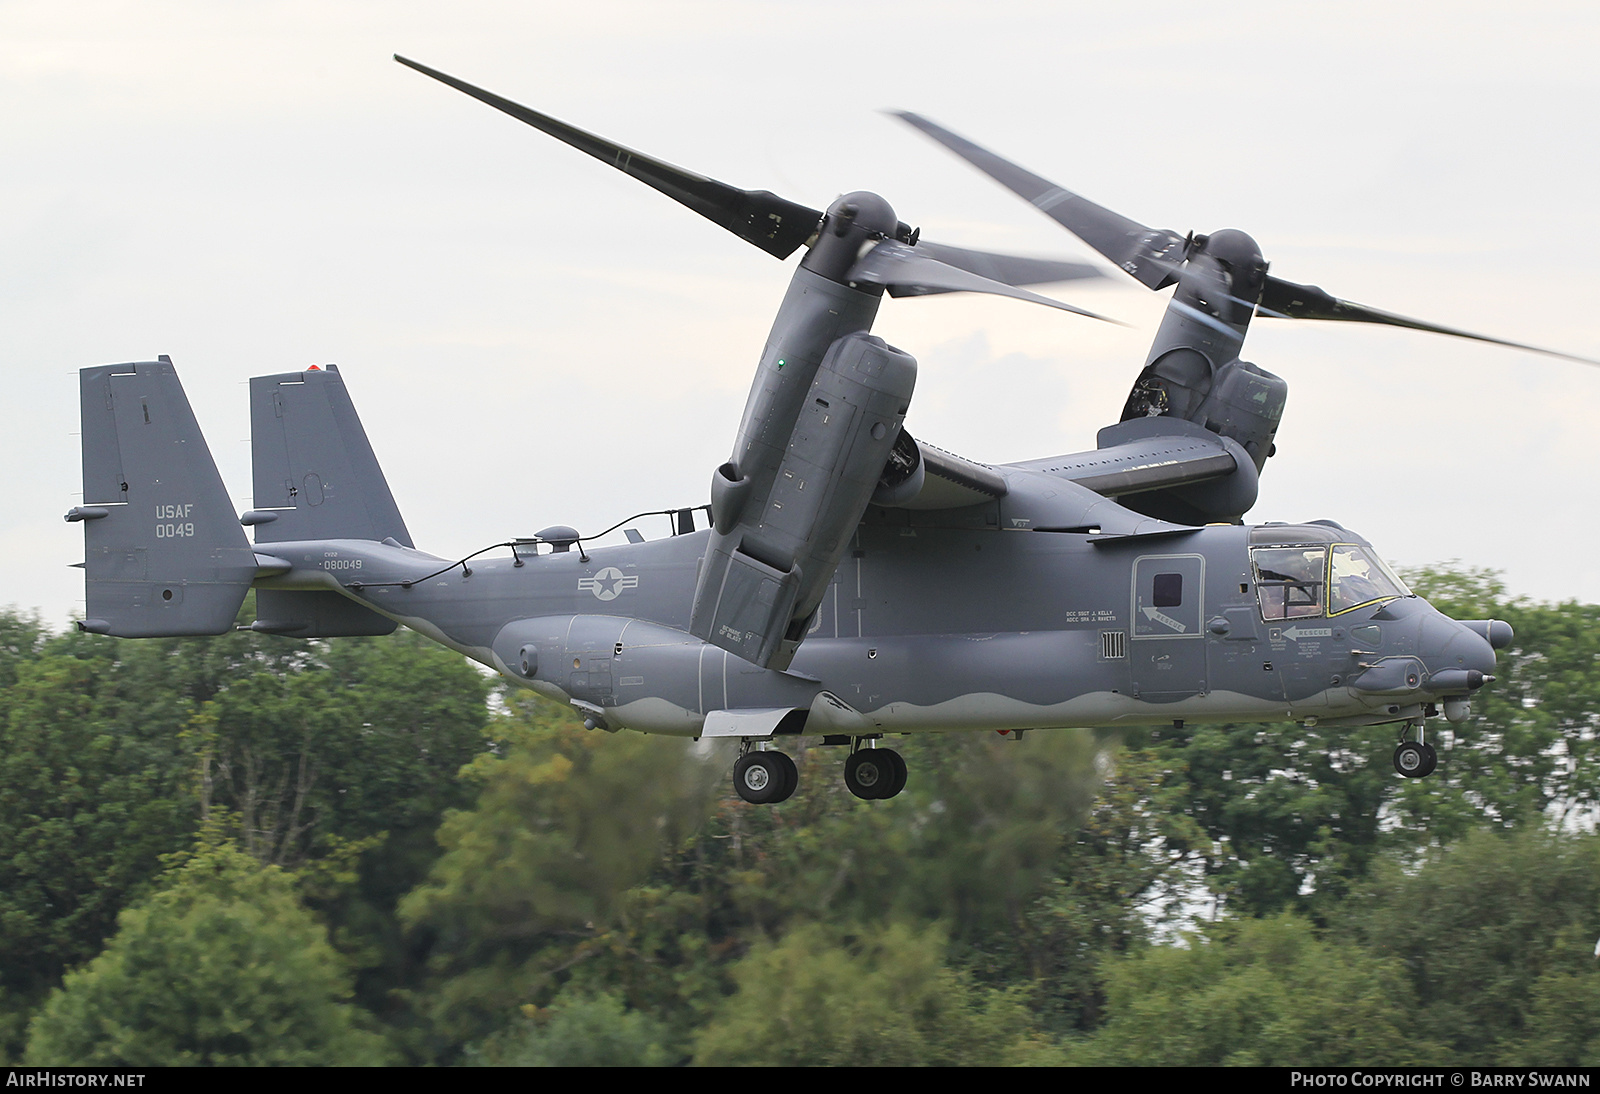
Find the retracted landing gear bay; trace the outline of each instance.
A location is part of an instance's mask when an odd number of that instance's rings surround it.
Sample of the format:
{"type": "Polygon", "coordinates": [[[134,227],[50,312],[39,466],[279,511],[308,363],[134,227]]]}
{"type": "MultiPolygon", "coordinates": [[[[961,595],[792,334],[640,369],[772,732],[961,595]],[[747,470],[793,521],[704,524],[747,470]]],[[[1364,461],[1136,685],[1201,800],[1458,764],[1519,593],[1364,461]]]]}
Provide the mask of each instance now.
{"type": "Polygon", "coordinates": [[[903,790],[907,779],[907,766],[900,754],[892,749],[862,748],[863,740],[858,737],[853,743],[851,753],[846,762],[844,776],[847,788],[857,797],[868,800],[880,800],[894,797],[903,790]]]}
{"type": "Polygon", "coordinates": [[[1398,773],[1408,778],[1422,778],[1432,773],[1437,765],[1437,755],[1434,747],[1423,740],[1423,729],[1421,723],[1408,723],[1402,733],[1401,740],[1393,755],[1394,766],[1398,773]],[[1413,742],[1405,739],[1412,727],[1416,729],[1418,740],[1413,742]]]}
{"type": "Polygon", "coordinates": [[[788,800],[798,785],[798,771],[794,762],[786,753],[775,751],[750,751],[750,741],[746,738],[741,747],[741,753],[734,766],[733,777],[736,790],[743,800],[752,804],[775,804],[788,800]]]}

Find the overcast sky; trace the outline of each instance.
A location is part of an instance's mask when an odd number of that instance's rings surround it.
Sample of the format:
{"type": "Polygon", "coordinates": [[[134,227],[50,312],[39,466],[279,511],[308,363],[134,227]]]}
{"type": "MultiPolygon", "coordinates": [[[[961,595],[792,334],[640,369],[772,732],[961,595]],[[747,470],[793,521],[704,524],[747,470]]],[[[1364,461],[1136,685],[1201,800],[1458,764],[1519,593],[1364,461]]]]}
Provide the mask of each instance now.
{"type": "MultiPolygon", "coordinates": [[[[847,189],[876,189],[930,240],[1081,258],[1087,251],[1058,227],[881,110],[914,109],[1099,202],[1159,228],[1251,231],[1278,275],[1388,310],[1600,358],[1600,7],[1577,3],[1182,4],[755,2],[422,3],[0,2],[0,353],[6,373],[3,449],[12,494],[0,520],[0,602],[38,609],[54,625],[82,610],[81,531],[60,518],[80,498],[76,369],[171,355],[240,511],[250,507],[247,377],[336,361],[341,367],[418,546],[451,557],[559,522],[594,532],[636,511],[705,502],[711,470],[728,456],[753,367],[797,256],[781,264],[622,175],[390,60],[396,51],[670,162],[820,208],[847,189]]],[[[1290,382],[1290,403],[1252,521],[1332,518],[1360,531],[1399,566],[1450,560],[1503,571],[1512,590],[1540,599],[1600,600],[1599,368],[1400,330],[1258,320],[1245,355],[1290,382]]],[[[1095,430],[1116,420],[1166,301],[1122,278],[1050,291],[1130,324],[1125,330],[1005,299],[952,297],[886,302],[875,331],[920,359],[909,427],[920,439],[994,463],[1093,448],[1095,430]]]]}

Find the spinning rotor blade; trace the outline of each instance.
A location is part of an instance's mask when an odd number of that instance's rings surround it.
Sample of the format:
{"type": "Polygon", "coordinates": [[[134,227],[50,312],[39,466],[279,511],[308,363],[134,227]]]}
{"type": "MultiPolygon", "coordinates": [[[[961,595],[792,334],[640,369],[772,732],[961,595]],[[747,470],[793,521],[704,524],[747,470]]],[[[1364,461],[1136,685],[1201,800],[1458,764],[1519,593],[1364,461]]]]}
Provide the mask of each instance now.
{"type": "Polygon", "coordinates": [[[1599,361],[1544,348],[1483,335],[1409,318],[1336,298],[1317,287],[1296,284],[1268,275],[1257,311],[1262,317],[1364,322],[1419,330],[1515,348],[1586,364],[1600,366],[1599,361]]]}
{"type": "MultiPolygon", "coordinates": [[[[1205,237],[1181,237],[1170,231],[1149,228],[1095,204],[1052,183],[914,113],[894,111],[894,115],[935,140],[1034,205],[1149,288],[1160,289],[1192,276],[1194,252],[1204,251],[1205,237]]],[[[1314,286],[1299,285],[1267,274],[1259,302],[1227,295],[1226,302],[1268,317],[1361,322],[1414,329],[1516,348],[1591,365],[1600,365],[1600,361],[1413,319],[1339,299],[1314,286]]],[[[1228,291],[1224,285],[1212,289],[1219,297],[1228,291]]],[[[1241,314],[1247,324],[1250,311],[1241,314]]]]}
{"type": "Polygon", "coordinates": [[[922,253],[928,245],[910,246],[887,240],[879,243],[858,260],[847,275],[851,280],[886,286],[891,295],[925,295],[930,293],[957,291],[983,292],[1042,304],[1106,322],[1118,322],[1080,308],[958,268],[922,253]]]}
{"type": "Polygon", "coordinates": [[[1044,212],[1147,287],[1157,290],[1173,283],[1185,256],[1186,238],[1168,230],[1153,229],[1100,206],[1018,166],[912,112],[892,112],[897,117],[934,139],[1044,212]]]}
{"type": "Polygon", "coordinates": [[[788,201],[767,191],[746,191],[634,151],[396,54],[393,59],[483,102],[647,184],[736,235],[780,259],[787,257],[811,237],[823,215],[821,211],[788,201]]]}
{"type": "MultiPolygon", "coordinates": [[[[1105,277],[1098,268],[1084,263],[1004,255],[939,244],[929,241],[920,241],[916,246],[916,254],[1009,286],[1043,284],[1071,280],[1105,277]]],[[[892,297],[930,295],[954,290],[922,285],[889,284],[888,290],[892,297]]]]}
{"type": "MultiPolygon", "coordinates": [[[[765,191],[742,190],[632,150],[396,54],[395,60],[481,101],[641,181],[775,257],[786,258],[813,236],[825,214],[765,191]]],[[[1101,276],[1099,271],[1082,263],[1020,258],[923,242],[915,253],[909,245],[884,240],[851,270],[854,280],[889,286],[890,295],[920,295],[956,291],[988,292],[1036,302],[1099,319],[1092,313],[1011,286],[1101,276]]],[[[898,232],[908,241],[917,235],[902,223],[898,232]]]]}

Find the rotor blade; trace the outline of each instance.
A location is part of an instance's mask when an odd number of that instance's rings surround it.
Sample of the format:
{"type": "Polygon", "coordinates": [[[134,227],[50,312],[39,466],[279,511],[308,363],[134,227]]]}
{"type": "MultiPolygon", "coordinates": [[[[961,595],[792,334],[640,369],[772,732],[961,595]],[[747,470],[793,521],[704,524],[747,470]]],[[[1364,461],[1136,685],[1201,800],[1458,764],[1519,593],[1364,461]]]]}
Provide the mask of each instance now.
{"type": "MultiPolygon", "coordinates": [[[[1104,277],[1100,269],[1089,264],[1059,260],[1014,256],[966,249],[924,240],[914,245],[918,254],[1007,285],[1032,285],[1104,277]]],[[[890,285],[888,290],[892,296],[930,295],[957,290],[942,289],[925,286],[890,285]]]]}
{"type": "Polygon", "coordinates": [[[779,258],[786,258],[812,235],[822,217],[822,212],[791,202],[769,192],[743,190],[634,151],[577,128],[396,54],[394,60],[471,96],[647,184],[736,235],[779,258]]]}
{"type": "Polygon", "coordinates": [[[1297,284],[1268,275],[1257,311],[1259,315],[1266,317],[1360,322],[1394,326],[1447,335],[1520,349],[1586,364],[1600,366],[1600,361],[1521,343],[1487,336],[1406,317],[1336,298],[1318,287],[1297,284]]]}
{"type": "Polygon", "coordinates": [[[847,276],[849,280],[888,286],[891,295],[924,295],[929,289],[935,292],[966,291],[989,293],[1041,304],[1119,325],[1123,324],[1080,308],[981,276],[917,253],[921,249],[890,241],[882,241],[858,260],[847,276]]]}
{"type": "Polygon", "coordinates": [[[912,112],[890,112],[938,142],[1044,212],[1147,287],[1157,289],[1173,283],[1177,268],[1184,259],[1186,239],[1168,230],[1153,229],[1104,208],[1050,182],[912,112]]]}

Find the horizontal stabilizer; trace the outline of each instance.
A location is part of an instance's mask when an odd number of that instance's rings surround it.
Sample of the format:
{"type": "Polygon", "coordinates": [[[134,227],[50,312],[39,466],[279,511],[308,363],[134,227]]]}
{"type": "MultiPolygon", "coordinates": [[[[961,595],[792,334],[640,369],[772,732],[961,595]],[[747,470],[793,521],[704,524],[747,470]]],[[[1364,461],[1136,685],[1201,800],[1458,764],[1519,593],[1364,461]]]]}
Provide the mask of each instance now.
{"type": "Polygon", "coordinates": [[[336,366],[250,379],[254,509],[248,518],[254,526],[256,543],[342,538],[381,541],[389,537],[406,547],[414,546],[336,366]]]}
{"type": "Polygon", "coordinates": [[[85,526],[86,617],[79,627],[92,632],[131,637],[222,634],[230,629],[258,569],[255,558],[170,360],[163,355],[158,361],[94,367],[80,371],[84,502],[66,517],[85,526]]]}

